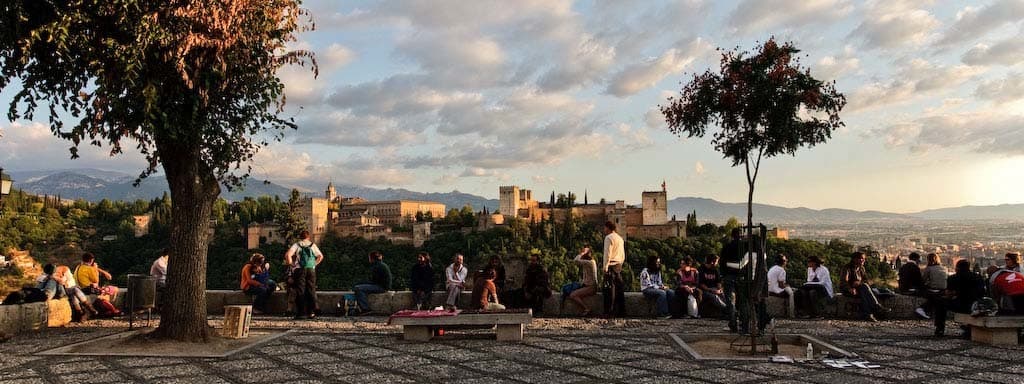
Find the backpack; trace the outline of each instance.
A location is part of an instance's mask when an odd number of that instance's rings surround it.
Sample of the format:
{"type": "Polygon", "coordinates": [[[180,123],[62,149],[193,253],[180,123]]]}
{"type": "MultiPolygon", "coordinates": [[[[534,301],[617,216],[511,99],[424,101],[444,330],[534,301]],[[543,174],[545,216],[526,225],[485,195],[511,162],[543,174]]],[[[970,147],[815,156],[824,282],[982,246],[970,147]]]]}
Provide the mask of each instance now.
{"type": "Polygon", "coordinates": [[[301,267],[306,268],[315,268],[316,264],[316,256],[312,248],[314,246],[313,245],[307,246],[298,245],[299,247],[298,256],[299,254],[299,263],[301,267]]]}
{"type": "Polygon", "coordinates": [[[44,302],[47,301],[46,294],[43,290],[33,287],[27,287],[22,289],[24,299],[24,303],[44,302]]]}

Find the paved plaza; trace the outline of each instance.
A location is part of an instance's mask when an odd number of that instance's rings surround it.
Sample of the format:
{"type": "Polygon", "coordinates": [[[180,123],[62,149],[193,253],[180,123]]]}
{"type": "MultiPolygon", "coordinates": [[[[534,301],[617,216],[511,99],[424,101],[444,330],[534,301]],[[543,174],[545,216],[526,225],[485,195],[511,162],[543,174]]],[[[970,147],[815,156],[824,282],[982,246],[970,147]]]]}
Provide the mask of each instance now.
{"type": "MultiPolygon", "coordinates": [[[[34,355],[45,350],[123,331],[127,324],[119,320],[94,321],[88,324],[19,335],[0,346],[0,383],[311,383],[326,382],[357,383],[585,383],[831,383],[1024,383],[1024,348],[981,346],[955,337],[933,338],[930,324],[924,321],[891,321],[874,324],[846,321],[779,321],[778,333],[803,333],[819,337],[882,367],[875,369],[839,369],[811,363],[779,364],[761,362],[696,361],[675,344],[669,333],[709,333],[722,331],[723,322],[711,320],[665,320],[535,319],[522,343],[495,342],[492,330],[451,333],[427,343],[403,341],[398,327],[386,325],[386,318],[328,319],[294,322],[272,317],[256,318],[253,326],[295,329],[284,336],[226,358],[61,357],[34,355]]],[[[959,332],[951,322],[951,332],[959,332]]]]}

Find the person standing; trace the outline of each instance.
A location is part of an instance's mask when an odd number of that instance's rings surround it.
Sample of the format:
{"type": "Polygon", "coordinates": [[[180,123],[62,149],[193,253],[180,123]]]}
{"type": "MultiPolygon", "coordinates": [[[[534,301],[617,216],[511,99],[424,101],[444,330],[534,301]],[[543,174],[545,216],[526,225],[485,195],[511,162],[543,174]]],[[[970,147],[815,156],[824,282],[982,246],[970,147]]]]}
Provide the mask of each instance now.
{"type": "Polygon", "coordinates": [[[606,221],[604,225],[604,260],[602,268],[604,275],[605,286],[609,289],[604,298],[605,311],[605,315],[609,317],[617,316],[621,317],[625,315],[625,302],[624,295],[625,285],[622,276],[623,263],[625,262],[625,257],[624,242],[621,236],[616,232],[617,228],[616,224],[610,221],[606,221]]]}
{"type": "Polygon", "coordinates": [[[368,294],[381,293],[391,290],[392,276],[389,266],[383,262],[383,254],[378,251],[373,251],[368,255],[368,260],[371,265],[371,273],[370,282],[366,283],[356,284],[353,288],[360,311],[360,315],[368,313],[371,311],[368,300],[368,294]]]}
{"type": "Polygon", "coordinates": [[[434,287],[434,271],[430,259],[430,255],[426,252],[419,252],[417,256],[417,264],[412,267],[410,279],[410,289],[412,292],[414,304],[417,310],[426,309],[430,309],[430,299],[431,293],[434,287]]]}
{"type": "Polygon", "coordinates": [[[316,267],[324,260],[324,255],[317,246],[311,241],[309,230],[303,230],[300,235],[300,240],[290,247],[285,256],[285,264],[290,265],[297,264],[292,276],[296,286],[295,319],[305,318],[312,319],[316,318],[317,299],[316,284],[316,267]]]}
{"type": "MultiPolygon", "coordinates": [[[[728,331],[734,333],[738,331],[737,310],[736,306],[737,302],[737,287],[743,265],[741,263],[744,257],[740,253],[742,248],[740,242],[743,231],[739,228],[733,228],[731,235],[731,240],[722,248],[720,270],[722,278],[722,284],[725,301],[725,313],[728,323],[728,331]]],[[[744,330],[747,326],[746,321],[742,321],[744,330]]]]}
{"type": "Polygon", "coordinates": [[[776,265],[772,266],[767,273],[768,295],[772,296],[784,298],[788,300],[787,313],[790,318],[795,317],[795,298],[793,289],[786,283],[787,277],[785,268],[788,263],[788,256],[781,254],[776,257],[776,265]]]}
{"type": "Polygon", "coordinates": [[[466,268],[463,264],[464,258],[462,254],[454,254],[453,263],[448,266],[445,271],[447,295],[446,304],[447,309],[452,310],[457,309],[458,300],[465,285],[465,280],[468,272],[466,268]]]}
{"type": "Polygon", "coordinates": [[[530,262],[525,271],[524,277],[524,290],[523,294],[526,301],[533,311],[533,316],[539,316],[543,315],[544,301],[552,296],[549,275],[540,260],[540,256],[536,254],[530,255],[530,262]]]}
{"type": "Polygon", "coordinates": [[[578,265],[581,270],[582,280],[582,286],[574,290],[570,293],[568,298],[575,303],[581,308],[580,316],[584,317],[589,316],[591,312],[591,308],[583,300],[596,294],[597,290],[597,267],[592,255],[590,246],[585,246],[581,252],[574,258],[574,262],[578,265]]]}
{"type": "Polygon", "coordinates": [[[241,289],[246,295],[250,295],[254,297],[253,306],[253,314],[262,314],[267,312],[266,306],[270,296],[276,289],[276,284],[271,280],[269,280],[269,265],[266,263],[264,255],[255,252],[241,270],[241,289]]]}

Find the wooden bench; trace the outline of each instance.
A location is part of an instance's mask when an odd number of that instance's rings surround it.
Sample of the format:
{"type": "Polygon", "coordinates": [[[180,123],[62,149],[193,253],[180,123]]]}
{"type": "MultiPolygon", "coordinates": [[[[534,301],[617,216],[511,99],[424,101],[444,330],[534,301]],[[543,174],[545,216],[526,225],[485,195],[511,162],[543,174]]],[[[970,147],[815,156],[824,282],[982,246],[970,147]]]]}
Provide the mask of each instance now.
{"type": "Polygon", "coordinates": [[[428,341],[433,337],[434,329],[439,327],[496,326],[497,341],[521,341],[523,337],[524,326],[532,322],[532,309],[510,310],[490,312],[475,312],[465,311],[453,316],[425,317],[392,317],[391,324],[403,326],[403,336],[404,340],[428,341]]]}
{"type": "Polygon", "coordinates": [[[1019,329],[1024,328],[1024,316],[985,316],[973,317],[968,314],[956,313],[954,316],[955,321],[962,324],[970,326],[971,330],[971,341],[993,345],[1017,345],[1019,329]]]}

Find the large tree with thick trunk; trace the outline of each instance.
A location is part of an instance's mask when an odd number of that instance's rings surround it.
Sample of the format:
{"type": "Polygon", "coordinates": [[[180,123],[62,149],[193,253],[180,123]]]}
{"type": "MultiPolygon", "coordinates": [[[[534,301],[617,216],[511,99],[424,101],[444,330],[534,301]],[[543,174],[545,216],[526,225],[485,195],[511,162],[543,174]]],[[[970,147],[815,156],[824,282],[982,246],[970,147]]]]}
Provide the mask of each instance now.
{"type": "Polygon", "coordinates": [[[7,115],[10,120],[35,118],[45,114],[56,137],[72,141],[72,159],[82,143],[108,147],[112,156],[122,152],[125,146],[134,146],[149,162],[139,177],[143,178],[163,168],[173,200],[171,242],[165,305],[155,337],[199,342],[207,338],[205,281],[211,210],[222,186],[239,187],[248,175],[248,163],[259,149],[296,127],[292,120],[281,116],[284,103],[283,85],[275,73],[284,65],[310,65],[316,72],[312,52],[287,50],[286,44],[295,40],[295,34],[313,25],[298,0],[3,0],[0,4],[0,90],[12,85],[17,90],[7,115]]]}
{"type": "MultiPolygon", "coordinates": [[[[709,127],[716,128],[711,145],[735,166],[745,166],[748,190],[747,211],[747,249],[754,249],[752,236],[753,220],[752,202],[761,159],[783,154],[795,155],[797,148],[823,143],[831,137],[831,133],[843,125],[839,113],[846,104],[846,98],[837,91],[833,82],[824,82],[813,77],[808,69],[802,66],[797,55],[799,51],[790,43],[780,44],[770,38],[753,53],[736,50],[722,51],[719,72],[707,71],[693,76],[692,80],[683,87],[678,98],[670,98],[667,105],[660,107],[671,133],[689,137],[704,137],[709,127]]],[[[764,255],[762,251],[751,294],[749,314],[751,336],[756,337],[759,329],[753,325],[756,316],[752,305],[765,299],[764,255]]],[[[751,348],[756,347],[752,339],[751,348]]]]}

